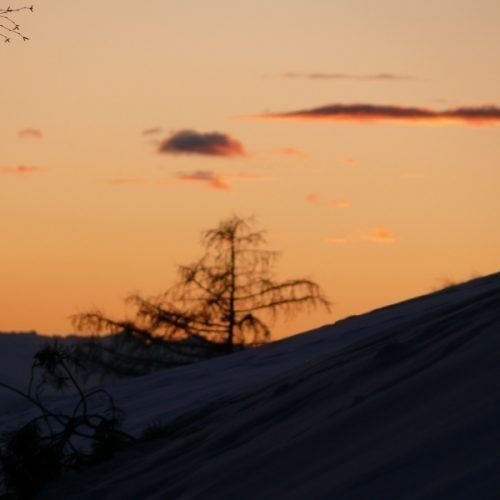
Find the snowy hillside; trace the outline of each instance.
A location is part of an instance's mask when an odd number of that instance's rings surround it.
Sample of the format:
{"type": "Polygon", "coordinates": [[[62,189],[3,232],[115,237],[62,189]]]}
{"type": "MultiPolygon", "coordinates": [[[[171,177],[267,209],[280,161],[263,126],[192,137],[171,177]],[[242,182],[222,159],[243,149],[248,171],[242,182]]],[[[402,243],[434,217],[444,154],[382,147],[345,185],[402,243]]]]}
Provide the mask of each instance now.
{"type": "MultiPolygon", "coordinates": [[[[126,415],[126,429],[137,434],[151,422],[172,423],[172,438],[135,446],[110,462],[60,481],[44,498],[110,498],[123,499],[218,498],[222,499],[305,498],[367,499],[498,498],[500,457],[500,274],[494,275],[346,320],[254,350],[133,380],[114,383],[110,388],[126,415]]],[[[16,415],[0,415],[0,425],[8,425],[16,415]]]]}

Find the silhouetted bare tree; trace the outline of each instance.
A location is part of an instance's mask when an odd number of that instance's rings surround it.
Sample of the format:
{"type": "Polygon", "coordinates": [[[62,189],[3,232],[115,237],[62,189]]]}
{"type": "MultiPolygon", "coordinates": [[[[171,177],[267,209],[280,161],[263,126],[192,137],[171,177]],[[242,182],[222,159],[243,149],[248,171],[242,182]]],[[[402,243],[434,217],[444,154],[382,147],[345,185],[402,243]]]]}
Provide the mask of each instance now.
{"type": "Polygon", "coordinates": [[[202,240],[205,252],[199,260],[191,264],[179,267],[179,281],[170,289],[158,296],[144,298],[136,293],[127,299],[136,309],[135,321],[114,321],[98,311],[73,316],[75,327],[81,331],[124,333],[129,337],[133,337],[148,345],[160,344],[170,352],[193,357],[206,357],[206,353],[221,354],[235,351],[246,346],[257,345],[267,342],[271,336],[268,322],[280,313],[292,314],[304,308],[324,307],[329,310],[330,304],[317,283],[309,279],[276,280],[274,276],[274,265],[279,253],[265,249],[266,240],[264,232],[255,229],[252,220],[234,216],[221,222],[218,226],[203,233],[202,240]]]}
{"type": "Polygon", "coordinates": [[[0,7],[0,35],[7,44],[11,41],[12,36],[17,37],[25,41],[30,39],[22,33],[20,25],[16,21],[17,14],[23,11],[28,11],[33,12],[34,8],[32,4],[31,6],[24,6],[16,8],[9,7],[5,8],[0,7]]]}

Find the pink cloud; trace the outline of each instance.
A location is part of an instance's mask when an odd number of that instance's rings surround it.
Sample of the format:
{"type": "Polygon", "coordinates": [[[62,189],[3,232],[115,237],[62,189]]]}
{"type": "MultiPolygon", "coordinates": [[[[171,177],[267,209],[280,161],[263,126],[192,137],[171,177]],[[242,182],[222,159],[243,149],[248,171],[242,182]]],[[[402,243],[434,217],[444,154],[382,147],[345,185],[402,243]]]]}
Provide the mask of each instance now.
{"type": "Polygon", "coordinates": [[[332,205],[337,208],[346,208],[350,206],[351,204],[348,200],[344,199],[335,199],[334,201],[333,199],[332,205]]]}
{"type": "Polygon", "coordinates": [[[296,148],[286,147],[288,148],[283,148],[279,150],[279,154],[284,157],[293,158],[304,160],[308,159],[308,155],[303,150],[296,148]]]}
{"type": "Polygon", "coordinates": [[[271,178],[248,173],[219,173],[209,170],[199,170],[194,172],[184,173],[177,173],[175,177],[179,182],[194,183],[204,185],[210,189],[227,192],[232,190],[232,182],[259,182],[272,180],[271,178]]]}
{"type": "Polygon", "coordinates": [[[389,229],[381,227],[376,227],[367,232],[363,237],[363,238],[373,242],[390,243],[394,243],[396,239],[394,233],[389,229]]]}
{"type": "Polygon", "coordinates": [[[354,232],[343,235],[333,235],[327,238],[327,242],[334,244],[339,244],[363,241],[368,241],[376,243],[391,244],[397,240],[392,230],[382,227],[376,227],[364,232],[354,232]]]}
{"type": "Polygon", "coordinates": [[[23,128],[25,129],[21,129],[18,133],[18,137],[22,139],[42,139],[43,137],[43,133],[40,129],[32,128],[23,128]]]}
{"type": "Polygon", "coordinates": [[[46,168],[35,166],[19,166],[15,167],[0,167],[0,174],[23,175],[42,173],[46,171],[46,168]]]}
{"type": "Polygon", "coordinates": [[[331,201],[323,201],[323,197],[319,194],[315,192],[311,192],[305,197],[305,201],[309,203],[325,206],[328,206],[338,208],[346,208],[350,206],[350,202],[348,200],[339,198],[340,199],[335,199],[331,201]]]}
{"type": "Polygon", "coordinates": [[[180,173],[176,176],[179,181],[186,182],[191,182],[204,184],[211,189],[222,191],[230,191],[230,186],[223,180],[222,176],[218,175],[212,171],[200,170],[190,173],[180,173]]]}
{"type": "Polygon", "coordinates": [[[310,203],[320,203],[321,199],[320,195],[317,193],[310,193],[305,197],[305,201],[309,202],[310,203]]]}
{"type": "Polygon", "coordinates": [[[353,167],[358,165],[358,161],[350,157],[344,157],[346,158],[341,158],[340,160],[343,165],[349,167],[353,167]]]}

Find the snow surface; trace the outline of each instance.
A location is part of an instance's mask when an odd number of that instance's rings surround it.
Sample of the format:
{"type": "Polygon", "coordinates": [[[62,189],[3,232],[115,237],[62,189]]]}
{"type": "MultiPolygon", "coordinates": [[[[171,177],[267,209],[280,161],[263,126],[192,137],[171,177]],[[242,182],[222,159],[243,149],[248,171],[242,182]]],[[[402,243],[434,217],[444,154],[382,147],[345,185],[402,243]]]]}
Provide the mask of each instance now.
{"type": "MultiPolygon", "coordinates": [[[[500,454],[500,273],[369,313],[249,351],[132,380],[116,382],[107,387],[126,413],[125,429],[138,435],[149,423],[171,423],[173,437],[135,446],[103,465],[69,476],[52,487],[42,498],[125,499],[218,498],[222,499],[311,498],[359,499],[498,498],[500,454]]],[[[27,419],[27,413],[0,413],[0,427],[27,419]]]]}

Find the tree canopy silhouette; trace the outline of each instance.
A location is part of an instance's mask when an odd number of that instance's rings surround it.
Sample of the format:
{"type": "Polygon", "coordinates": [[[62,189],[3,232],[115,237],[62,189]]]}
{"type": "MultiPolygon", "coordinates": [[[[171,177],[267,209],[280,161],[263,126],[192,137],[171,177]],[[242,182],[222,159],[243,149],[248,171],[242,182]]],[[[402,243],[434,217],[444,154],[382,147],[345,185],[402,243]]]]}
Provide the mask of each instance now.
{"type": "Polygon", "coordinates": [[[329,310],[330,304],[317,283],[309,279],[294,279],[279,281],[274,276],[274,265],[279,254],[266,248],[265,232],[255,229],[252,220],[234,216],[220,222],[216,227],[203,233],[202,242],[205,252],[200,259],[191,264],[179,266],[179,281],[165,292],[153,297],[144,297],[138,294],[130,295],[128,301],[135,308],[136,316],[133,321],[114,321],[97,310],[73,316],[75,326],[81,331],[121,333],[137,339],[146,344],[160,344],[171,352],[186,353],[196,356],[204,352],[219,354],[232,352],[248,346],[263,344],[271,338],[269,321],[281,313],[292,314],[305,308],[323,307],[329,310]]]}
{"type": "Polygon", "coordinates": [[[34,8],[32,4],[31,6],[24,6],[16,8],[9,7],[5,8],[0,7],[0,36],[4,41],[5,43],[9,43],[13,36],[26,41],[30,39],[22,33],[20,25],[17,23],[16,18],[17,14],[23,11],[28,11],[33,12],[34,8]]]}

